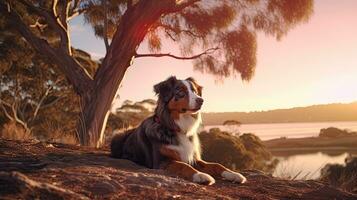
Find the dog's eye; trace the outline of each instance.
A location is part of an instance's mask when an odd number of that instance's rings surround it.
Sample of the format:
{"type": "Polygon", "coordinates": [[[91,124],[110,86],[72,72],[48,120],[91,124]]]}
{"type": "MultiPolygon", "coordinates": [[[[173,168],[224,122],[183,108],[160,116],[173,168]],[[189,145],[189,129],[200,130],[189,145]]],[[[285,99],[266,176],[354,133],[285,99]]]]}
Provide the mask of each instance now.
{"type": "Polygon", "coordinates": [[[180,91],[175,95],[179,98],[183,98],[186,94],[184,91],[180,91]]]}

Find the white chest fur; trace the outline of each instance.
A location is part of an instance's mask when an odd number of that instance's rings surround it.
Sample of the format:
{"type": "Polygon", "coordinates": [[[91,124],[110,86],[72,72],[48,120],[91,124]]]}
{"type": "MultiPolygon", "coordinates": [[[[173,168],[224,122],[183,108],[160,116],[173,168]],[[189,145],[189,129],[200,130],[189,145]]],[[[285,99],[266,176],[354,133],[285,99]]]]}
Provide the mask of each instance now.
{"type": "Polygon", "coordinates": [[[179,119],[175,120],[175,122],[180,128],[182,134],[186,134],[187,136],[191,136],[198,133],[197,132],[198,130],[202,120],[201,118],[201,114],[199,113],[197,113],[197,118],[192,117],[190,114],[180,114],[179,119]]]}
{"type": "Polygon", "coordinates": [[[200,158],[200,145],[199,140],[197,134],[196,134],[190,137],[193,138],[190,140],[187,136],[183,134],[179,134],[178,136],[178,140],[179,144],[177,145],[169,145],[168,148],[172,149],[178,152],[180,156],[181,160],[181,161],[186,163],[191,164],[194,162],[195,158],[200,158]]]}
{"type": "Polygon", "coordinates": [[[197,132],[201,122],[201,117],[200,113],[198,113],[196,118],[192,117],[191,115],[181,114],[179,119],[175,120],[176,124],[180,127],[181,131],[178,135],[178,145],[169,145],[168,148],[175,150],[180,154],[181,161],[191,164],[194,162],[195,158],[201,159],[200,158],[200,144],[197,132]]]}

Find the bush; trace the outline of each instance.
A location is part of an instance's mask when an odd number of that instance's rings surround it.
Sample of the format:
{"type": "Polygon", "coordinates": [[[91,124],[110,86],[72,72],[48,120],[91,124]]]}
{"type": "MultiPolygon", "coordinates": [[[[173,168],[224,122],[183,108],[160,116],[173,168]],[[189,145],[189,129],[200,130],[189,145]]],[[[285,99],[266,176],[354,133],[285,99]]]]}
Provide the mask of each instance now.
{"type": "Polygon", "coordinates": [[[0,138],[2,138],[12,140],[28,140],[33,139],[33,137],[31,133],[27,131],[22,127],[13,122],[9,122],[2,125],[4,126],[0,129],[0,138]]]}
{"type": "Polygon", "coordinates": [[[321,175],[320,179],[325,182],[327,182],[334,186],[340,187],[348,191],[352,192],[357,193],[357,157],[353,157],[351,156],[345,159],[345,165],[335,164],[328,164],[324,167],[321,170],[321,175]]]}
{"type": "Polygon", "coordinates": [[[330,128],[322,129],[320,130],[319,137],[324,137],[331,138],[340,137],[356,135],[356,132],[351,132],[347,130],[343,130],[338,128],[332,127],[328,127],[330,128]]]}
{"type": "Polygon", "coordinates": [[[252,134],[244,134],[239,137],[232,136],[230,133],[222,131],[218,128],[213,128],[208,131],[210,132],[204,131],[199,134],[201,140],[202,146],[202,155],[203,159],[208,161],[220,163],[227,167],[234,169],[257,169],[271,172],[277,162],[272,162],[275,164],[268,164],[272,157],[271,153],[267,149],[263,144],[261,140],[256,136],[252,134]]]}

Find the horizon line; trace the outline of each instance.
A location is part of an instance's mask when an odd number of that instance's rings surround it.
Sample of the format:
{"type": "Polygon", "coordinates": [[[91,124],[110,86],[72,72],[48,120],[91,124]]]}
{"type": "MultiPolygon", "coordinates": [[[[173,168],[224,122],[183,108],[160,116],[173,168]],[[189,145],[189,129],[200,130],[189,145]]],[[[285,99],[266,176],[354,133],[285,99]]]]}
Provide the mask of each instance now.
{"type": "Polygon", "coordinates": [[[245,111],[217,111],[201,112],[204,113],[238,113],[247,113],[262,112],[266,112],[280,110],[286,110],[298,108],[304,108],[316,106],[326,106],[336,104],[354,104],[356,103],[357,105],[357,100],[353,100],[355,101],[347,102],[336,102],[332,103],[318,104],[311,104],[303,106],[287,107],[283,108],[279,108],[264,110],[245,111]]]}

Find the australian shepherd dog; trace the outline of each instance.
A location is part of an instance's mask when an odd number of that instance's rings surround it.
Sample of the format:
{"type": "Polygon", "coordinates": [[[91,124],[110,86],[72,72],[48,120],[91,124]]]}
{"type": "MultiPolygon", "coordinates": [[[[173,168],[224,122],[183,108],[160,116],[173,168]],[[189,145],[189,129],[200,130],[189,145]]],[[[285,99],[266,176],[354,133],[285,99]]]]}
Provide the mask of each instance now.
{"type": "Polygon", "coordinates": [[[215,178],[220,178],[238,183],[243,183],[247,180],[243,175],[228,169],[220,164],[207,162],[201,159],[201,153],[199,137],[197,132],[201,123],[201,117],[200,110],[203,103],[202,92],[202,88],[192,77],[185,80],[179,80],[172,76],[166,80],[155,85],[154,90],[158,96],[158,100],[154,115],[146,119],[136,128],[121,134],[114,136],[111,143],[111,156],[116,158],[127,159],[149,168],[159,169],[163,169],[185,179],[198,183],[211,185],[215,182],[215,178]]]}

